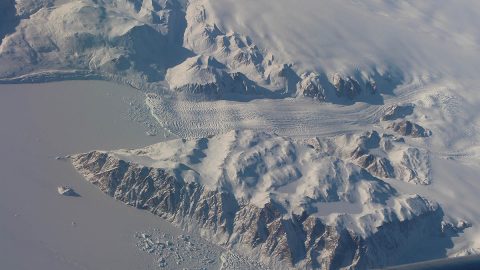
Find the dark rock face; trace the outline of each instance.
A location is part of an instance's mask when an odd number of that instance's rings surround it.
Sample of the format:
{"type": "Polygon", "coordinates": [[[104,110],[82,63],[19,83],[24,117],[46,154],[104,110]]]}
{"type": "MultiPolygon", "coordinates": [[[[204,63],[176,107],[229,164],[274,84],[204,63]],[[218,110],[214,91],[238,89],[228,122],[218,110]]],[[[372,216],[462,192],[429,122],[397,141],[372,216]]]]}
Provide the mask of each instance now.
{"type": "Polygon", "coordinates": [[[297,87],[297,95],[300,96],[307,97],[322,101],[325,101],[326,97],[325,89],[322,86],[318,75],[314,73],[306,73],[301,76],[301,80],[298,82],[297,87]]]}
{"type": "Polygon", "coordinates": [[[362,89],[359,83],[354,78],[350,77],[342,78],[339,74],[335,74],[333,78],[333,82],[332,83],[336,90],[338,96],[344,96],[350,99],[354,99],[355,98],[361,93],[362,89]]]}
{"type": "Polygon", "coordinates": [[[379,88],[376,81],[371,77],[358,76],[354,76],[342,75],[337,73],[332,76],[330,81],[333,88],[336,96],[342,98],[346,98],[351,101],[360,100],[371,102],[377,98],[378,98],[379,88]]]}
{"type": "Polygon", "coordinates": [[[255,84],[247,78],[244,74],[240,73],[235,73],[229,74],[225,72],[220,72],[217,76],[216,82],[206,83],[196,83],[186,84],[180,87],[173,88],[175,91],[188,94],[202,95],[204,97],[213,99],[217,99],[232,94],[251,95],[255,95],[259,93],[255,84]]]}
{"type": "Polygon", "coordinates": [[[364,150],[357,148],[352,155],[358,163],[358,165],[370,172],[373,175],[384,178],[394,178],[395,176],[394,169],[392,165],[388,159],[382,157],[378,157],[372,154],[371,154],[364,150]]]}
{"type": "Polygon", "coordinates": [[[368,93],[372,94],[376,94],[377,92],[378,91],[376,82],[372,80],[368,80],[365,84],[365,87],[368,93]]]}
{"type": "Polygon", "coordinates": [[[230,80],[230,88],[229,92],[233,93],[242,94],[256,94],[257,92],[257,88],[255,83],[247,78],[244,74],[239,72],[236,72],[228,75],[230,75],[229,82],[230,80]]]}
{"type": "Polygon", "coordinates": [[[398,133],[404,136],[410,136],[415,138],[422,137],[428,137],[431,135],[431,131],[428,130],[417,124],[411,122],[407,120],[403,120],[403,121],[395,123],[392,124],[389,128],[398,133]]]}
{"type": "Polygon", "coordinates": [[[313,140],[309,141],[313,148],[328,155],[336,155],[349,160],[367,171],[373,176],[381,178],[389,178],[417,184],[427,185],[431,183],[431,176],[430,155],[428,150],[410,146],[405,141],[403,137],[398,138],[391,134],[384,134],[380,135],[377,131],[369,131],[359,134],[351,135],[347,135],[339,139],[324,138],[324,139],[317,138],[313,140]],[[399,160],[397,154],[402,154],[399,160]]]}
{"type": "MultiPolygon", "coordinates": [[[[408,197],[404,203],[418,206],[411,219],[398,218],[380,223],[371,235],[361,235],[347,229],[342,225],[349,220],[347,216],[340,215],[335,226],[325,224],[322,219],[306,213],[288,216],[280,206],[271,201],[260,208],[246,201],[237,199],[233,194],[222,190],[210,190],[195,182],[188,183],[176,177],[165,169],[145,167],[120,160],[106,153],[94,151],[89,153],[72,156],[72,162],[76,169],[89,181],[100,188],[103,192],[133,207],[144,209],[169,220],[188,230],[201,232],[220,243],[276,269],[285,269],[293,267],[301,269],[364,269],[398,263],[402,259],[395,256],[397,250],[406,248],[422,238],[433,237],[440,233],[441,210],[437,206],[419,196],[408,197]]],[[[370,161],[368,157],[364,161],[372,166],[385,166],[382,160],[370,161]]],[[[392,215],[386,212],[381,215],[392,215]]]]}
{"type": "Polygon", "coordinates": [[[197,84],[190,84],[177,88],[175,88],[175,91],[191,94],[201,94],[208,97],[213,97],[215,98],[219,96],[221,92],[219,85],[215,83],[199,84],[195,83],[197,84]]]}
{"type": "Polygon", "coordinates": [[[358,146],[351,154],[351,156],[356,162],[360,167],[364,168],[372,174],[378,177],[387,178],[395,178],[394,168],[391,163],[390,160],[384,157],[380,157],[371,153],[370,149],[378,148],[382,139],[376,130],[371,132],[367,132],[363,135],[359,137],[358,142],[358,146]]]}
{"type": "Polygon", "coordinates": [[[202,95],[205,97],[215,99],[224,97],[232,94],[249,95],[253,95],[258,94],[256,84],[240,72],[229,73],[227,67],[212,56],[202,57],[197,56],[188,59],[183,63],[176,67],[171,69],[167,72],[166,78],[169,83],[171,88],[175,91],[187,94],[202,95]]]}

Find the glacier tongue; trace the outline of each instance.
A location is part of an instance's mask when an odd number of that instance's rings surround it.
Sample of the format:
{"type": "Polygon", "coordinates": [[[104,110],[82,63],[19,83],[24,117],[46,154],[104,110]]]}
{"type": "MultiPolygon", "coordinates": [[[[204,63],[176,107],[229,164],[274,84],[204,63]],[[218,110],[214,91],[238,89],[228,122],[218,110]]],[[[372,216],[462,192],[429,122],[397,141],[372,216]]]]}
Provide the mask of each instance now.
{"type": "MultiPolygon", "coordinates": [[[[161,143],[135,150],[97,151],[73,156],[72,161],[76,169],[89,181],[96,185],[105,193],[132,206],[148,210],[170,220],[188,230],[199,231],[204,235],[245,255],[252,256],[267,265],[281,270],[290,266],[329,269],[350,267],[354,269],[403,263],[404,255],[421,239],[441,243],[427,253],[429,258],[443,255],[445,248],[450,242],[450,236],[442,232],[443,211],[436,203],[418,195],[400,194],[387,183],[364,169],[353,159],[333,152],[344,153],[337,148],[348,148],[339,143],[320,146],[321,139],[315,139],[316,144],[300,140],[295,140],[268,133],[247,131],[234,131],[207,138],[188,140],[181,139],[161,143]],[[321,210],[335,204],[344,205],[329,213],[321,210]]],[[[371,148],[381,140],[376,132],[352,138],[359,146],[371,148]]],[[[339,142],[346,139],[339,136],[339,142]]]]}

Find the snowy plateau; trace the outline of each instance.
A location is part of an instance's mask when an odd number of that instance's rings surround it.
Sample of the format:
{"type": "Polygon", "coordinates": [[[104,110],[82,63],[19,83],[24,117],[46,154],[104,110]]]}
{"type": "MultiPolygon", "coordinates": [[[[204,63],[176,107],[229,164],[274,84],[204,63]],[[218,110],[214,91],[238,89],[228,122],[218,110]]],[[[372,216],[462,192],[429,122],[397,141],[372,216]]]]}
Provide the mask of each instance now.
{"type": "MultiPolygon", "coordinates": [[[[115,150],[94,148],[84,153],[69,153],[57,161],[68,160],[82,177],[109,196],[130,206],[148,211],[172,223],[186,233],[175,236],[156,230],[135,234],[137,245],[145,252],[159,255],[154,269],[169,268],[174,260],[193,269],[204,267],[229,269],[371,269],[435,259],[480,254],[480,102],[478,73],[480,66],[480,2],[472,0],[389,1],[385,0],[241,0],[0,0],[0,83],[5,85],[80,80],[104,80],[134,88],[141,96],[141,102],[128,102],[135,111],[135,121],[146,123],[150,146],[115,150]],[[214,261],[218,250],[228,250],[220,261],[214,261]],[[203,258],[196,266],[197,255],[203,258]]],[[[69,186],[58,185],[58,192],[73,200],[86,200],[69,186]]]]}

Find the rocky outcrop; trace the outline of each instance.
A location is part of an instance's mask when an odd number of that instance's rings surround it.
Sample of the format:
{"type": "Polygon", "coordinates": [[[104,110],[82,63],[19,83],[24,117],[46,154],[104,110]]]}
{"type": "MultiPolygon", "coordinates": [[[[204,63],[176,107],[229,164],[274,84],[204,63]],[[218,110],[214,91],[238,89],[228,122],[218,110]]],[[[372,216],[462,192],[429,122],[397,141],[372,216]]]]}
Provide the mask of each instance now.
{"type": "Polygon", "coordinates": [[[365,88],[367,93],[373,95],[378,93],[377,83],[372,79],[368,79],[365,83],[365,88]]]}
{"type": "Polygon", "coordinates": [[[212,57],[202,56],[197,56],[186,60],[185,62],[173,68],[168,70],[166,77],[171,89],[180,92],[194,94],[203,94],[210,97],[219,98],[229,94],[234,94],[253,95],[258,94],[255,84],[249,80],[246,76],[239,72],[230,74],[225,66],[212,57]]]}
{"type": "MultiPolygon", "coordinates": [[[[399,194],[385,183],[354,165],[322,154],[302,143],[267,134],[248,132],[234,132],[222,136],[190,141],[183,140],[161,143],[144,149],[109,152],[96,151],[73,156],[72,161],[76,169],[89,181],[97,186],[105,193],[132,206],[150,211],[171,221],[188,230],[198,231],[219,243],[275,269],[297,268],[302,269],[363,269],[400,263],[402,259],[397,255],[419,241],[441,236],[441,222],[443,215],[438,205],[420,196],[399,194]],[[315,209],[322,208],[321,204],[335,202],[361,204],[360,212],[331,213],[325,216],[319,215],[315,209]],[[295,183],[297,191],[292,194],[285,191],[290,183],[295,183]],[[221,146],[226,150],[214,154],[211,150],[221,146]]],[[[439,250],[445,247],[439,246],[434,248],[439,250]]]]}
{"type": "Polygon", "coordinates": [[[431,131],[428,130],[417,124],[407,120],[402,121],[391,124],[388,128],[399,134],[403,136],[408,136],[416,138],[423,137],[428,137],[431,135],[431,131]]]}
{"type": "Polygon", "coordinates": [[[407,116],[412,114],[414,110],[414,105],[412,104],[407,104],[403,105],[393,105],[389,107],[386,109],[384,114],[381,119],[384,121],[391,121],[406,117],[407,116]]]}
{"type": "Polygon", "coordinates": [[[339,74],[334,74],[333,78],[332,79],[332,83],[336,90],[336,94],[339,96],[346,97],[353,99],[359,95],[361,95],[360,94],[362,90],[360,84],[354,79],[350,77],[343,77],[339,74]]]}
{"type": "Polygon", "coordinates": [[[319,75],[315,73],[304,73],[306,74],[302,74],[301,79],[298,83],[297,86],[297,96],[300,96],[307,97],[322,101],[325,101],[326,97],[326,93],[325,90],[322,85],[319,78],[319,75]]]}
{"type": "Polygon", "coordinates": [[[207,15],[203,1],[190,1],[186,14],[187,25],[184,36],[184,46],[196,54],[213,58],[224,66],[227,73],[234,74],[241,74],[250,81],[255,82],[257,88],[266,88],[270,94],[283,95],[289,96],[292,93],[287,93],[289,88],[295,89],[296,80],[297,76],[290,66],[277,62],[272,55],[257,47],[249,37],[234,32],[226,33],[221,31],[216,25],[207,15]]]}
{"type": "Polygon", "coordinates": [[[353,151],[351,155],[361,167],[367,169],[371,173],[379,177],[386,178],[395,178],[395,172],[393,167],[391,163],[387,158],[375,156],[376,155],[372,154],[366,149],[359,147],[353,151]]]}
{"type": "Polygon", "coordinates": [[[350,76],[343,76],[339,73],[335,73],[332,77],[331,82],[335,90],[335,94],[339,97],[343,97],[352,100],[354,100],[358,98],[362,95],[369,97],[378,93],[378,91],[376,83],[373,79],[369,78],[363,78],[360,81],[350,76]]]}
{"type": "Polygon", "coordinates": [[[376,177],[396,179],[411,183],[420,184],[425,185],[431,183],[431,179],[430,158],[427,150],[409,146],[403,138],[398,138],[392,135],[386,134],[381,135],[376,131],[371,131],[358,134],[351,134],[330,138],[317,138],[308,142],[319,151],[332,155],[338,156],[350,160],[359,166],[365,169],[376,177]]]}

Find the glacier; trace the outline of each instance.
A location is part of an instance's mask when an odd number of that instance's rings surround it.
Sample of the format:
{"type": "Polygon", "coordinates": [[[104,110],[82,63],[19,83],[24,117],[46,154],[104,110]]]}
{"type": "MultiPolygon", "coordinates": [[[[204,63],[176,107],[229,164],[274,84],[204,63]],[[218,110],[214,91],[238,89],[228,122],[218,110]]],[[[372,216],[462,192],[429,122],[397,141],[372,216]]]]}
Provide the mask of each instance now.
{"type": "Polygon", "coordinates": [[[208,0],[7,0],[0,3],[0,84],[37,83],[62,80],[107,80],[133,87],[144,95],[147,108],[141,112],[156,120],[153,136],[162,128],[178,138],[140,149],[97,151],[70,156],[75,168],[87,179],[109,195],[132,206],[148,210],[240,254],[251,257],[273,268],[364,269],[437,258],[474,254],[480,252],[477,183],[480,126],[477,70],[479,61],[478,3],[472,0],[448,1],[326,1],[208,0]]]}

